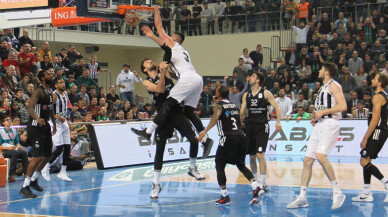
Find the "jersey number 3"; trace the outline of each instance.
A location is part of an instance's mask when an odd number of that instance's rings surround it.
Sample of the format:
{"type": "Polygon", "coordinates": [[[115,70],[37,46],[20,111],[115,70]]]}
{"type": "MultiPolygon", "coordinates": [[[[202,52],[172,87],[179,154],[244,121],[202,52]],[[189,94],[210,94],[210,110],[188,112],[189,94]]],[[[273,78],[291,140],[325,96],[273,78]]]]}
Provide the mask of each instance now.
{"type": "Polygon", "coordinates": [[[231,117],[231,119],[233,123],[232,122],[233,127],[232,130],[238,130],[238,127],[236,123],[236,119],[233,117],[231,117]]]}
{"type": "Polygon", "coordinates": [[[183,52],[183,53],[185,57],[184,60],[185,58],[186,62],[190,62],[188,54],[185,52],[183,52]]]}

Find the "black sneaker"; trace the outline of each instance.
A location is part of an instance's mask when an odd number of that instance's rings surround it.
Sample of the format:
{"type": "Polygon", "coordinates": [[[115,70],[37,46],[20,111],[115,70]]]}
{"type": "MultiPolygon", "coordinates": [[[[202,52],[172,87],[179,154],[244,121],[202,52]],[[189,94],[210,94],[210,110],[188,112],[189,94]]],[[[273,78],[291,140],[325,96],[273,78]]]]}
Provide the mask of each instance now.
{"type": "Polygon", "coordinates": [[[38,183],[36,179],[35,181],[31,181],[30,184],[31,187],[36,190],[40,192],[42,192],[44,189],[38,185],[38,183]]]}
{"type": "Polygon", "coordinates": [[[27,198],[36,198],[37,196],[36,194],[32,193],[31,189],[30,191],[30,186],[25,186],[27,187],[23,187],[20,191],[19,194],[27,198]]]}
{"type": "Polygon", "coordinates": [[[231,199],[230,201],[229,195],[225,197],[221,196],[221,198],[219,200],[215,201],[215,205],[230,205],[231,203],[231,199]]]}
{"type": "Polygon", "coordinates": [[[254,205],[258,203],[259,201],[259,196],[263,194],[264,194],[264,190],[263,190],[259,187],[258,187],[254,190],[253,191],[253,195],[251,200],[249,204],[252,205],[254,205]]]}
{"type": "Polygon", "coordinates": [[[204,158],[208,157],[211,151],[214,141],[212,139],[208,138],[207,138],[205,142],[203,142],[203,154],[202,158],[204,158]]]}
{"type": "Polygon", "coordinates": [[[263,192],[266,193],[268,192],[268,189],[266,185],[263,185],[263,189],[261,189],[265,191],[263,192]]]}
{"type": "Polygon", "coordinates": [[[146,131],[146,129],[140,130],[133,128],[131,128],[131,131],[137,135],[143,138],[148,140],[149,142],[151,139],[152,134],[148,134],[146,131]]]}

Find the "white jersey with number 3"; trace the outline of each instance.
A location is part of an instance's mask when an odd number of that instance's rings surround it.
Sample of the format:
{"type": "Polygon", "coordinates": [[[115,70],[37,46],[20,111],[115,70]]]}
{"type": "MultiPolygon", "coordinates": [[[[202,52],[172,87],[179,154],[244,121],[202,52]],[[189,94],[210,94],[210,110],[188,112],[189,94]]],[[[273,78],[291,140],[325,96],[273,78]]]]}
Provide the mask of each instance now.
{"type": "Polygon", "coordinates": [[[175,42],[175,46],[171,49],[172,51],[171,64],[170,68],[175,72],[178,78],[182,76],[184,74],[190,74],[194,73],[197,74],[197,73],[191,61],[190,57],[188,53],[179,43],[175,42]]]}

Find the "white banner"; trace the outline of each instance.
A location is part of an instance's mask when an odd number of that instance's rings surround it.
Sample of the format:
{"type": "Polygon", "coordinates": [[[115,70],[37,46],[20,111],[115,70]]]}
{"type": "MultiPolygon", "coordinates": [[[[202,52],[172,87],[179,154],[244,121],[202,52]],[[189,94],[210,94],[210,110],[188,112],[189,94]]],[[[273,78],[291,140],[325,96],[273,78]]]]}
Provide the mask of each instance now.
{"type": "MultiPolygon", "coordinates": [[[[147,127],[150,122],[133,122],[125,124],[95,124],[94,126],[102,160],[103,166],[98,168],[108,168],[133,165],[142,164],[153,163],[156,147],[156,143],[152,137],[152,141],[148,141],[137,136],[129,130],[133,127],[139,129],[147,127]]],[[[275,131],[275,121],[270,121],[270,137],[266,152],[267,154],[294,155],[304,155],[306,151],[309,137],[312,130],[312,125],[307,121],[282,121],[282,131],[278,132],[275,131]]],[[[340,120],[341,129],[337,143],[332,151],[329,155],[336,156],[360,156],[360,143],[367,129],[367,120],[340,120]]],[[[190,145],[186,138],[184,138],[175,130],[173,136],[167,143],[164,154],[164,161],[180,160],[189,158],[190,145]]],[[[219,141],[219,135],[215,126],[208,134],[215,142],[211,151],[210,156],[214,156],[216,152],[219,141]]],[[[388,156],[388,149],[384,147],[379,156],[382,157],[388,156]]],[[[198,157],[202,157],[203,149],[199,147],[198,157]]],[[[205,128],[210,120],[202,120],[205,128]]]]}

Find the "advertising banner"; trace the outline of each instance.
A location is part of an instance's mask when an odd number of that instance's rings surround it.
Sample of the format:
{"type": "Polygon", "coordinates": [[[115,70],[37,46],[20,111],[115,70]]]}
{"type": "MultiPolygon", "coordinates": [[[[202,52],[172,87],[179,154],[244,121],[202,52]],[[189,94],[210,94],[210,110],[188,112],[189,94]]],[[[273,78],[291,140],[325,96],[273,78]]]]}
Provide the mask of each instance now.
{"type": "Polygon", "coordinates": [[[98,18],[82,17],[77,16],[76,7],[63,7],[61,8],[56,8],[51,10],[51,13],[52,25],[56,27],[67,26],[85,24],[101,22],[107,22],[111,20],[98,18]]]}
{"type": "Polygon", "coordinates": [[[1,10],[6,9],[16,9],[34,7],[46,7],[49,5],[49,1],[47,0],[1,0],[0,3],[0,8],[1,10]]]}

